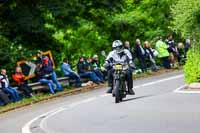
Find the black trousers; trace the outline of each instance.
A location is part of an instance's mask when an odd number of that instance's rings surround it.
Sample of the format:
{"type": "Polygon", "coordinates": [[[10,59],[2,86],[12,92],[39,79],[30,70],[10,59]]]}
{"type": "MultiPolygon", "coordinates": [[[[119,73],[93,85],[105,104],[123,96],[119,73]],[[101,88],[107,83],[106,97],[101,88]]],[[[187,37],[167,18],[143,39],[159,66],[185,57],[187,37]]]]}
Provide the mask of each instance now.
{"type": "Polygon", "coordinates": [[[171,68],[170,63],[169,57],[164,57],[162,58],[161,58],[164,68],[170,69],[171,68]]]}
{"type": "Polygon", "coordinates": [[[10,99],[9,99],[7,94],[5,94],[0,88],[0,100],[3,104],[4,105],[8,104],[9,102],[10,104],[10,99]]]}
{"type": "Polygon", "coordinates": [[[142,58],[138,58],[139,63],[140,65],[140,67],[143,73],[144,72],[148,69],[147,68],[146,62],[145,58],[141,57],[142,58]]]}
{"type": "Polygon", "coordinates": [[[27,83],[23,83],[19,86],[19,90],[22,90],[24,92],[25,96],[30,97],[31,97],[31,93],[33,92],[31,87],[28,86],[27,83]]]}
{"type": "MultiPolygon", "coordinates": [[[[131,71],[130,69],[126,71],[125,76],[127,83],[128,89],[132,89],[133,87],[133,82],[132,73],[132,69],[131,71]]],[[[112,87],[113,89],[113,79],[114,69],[110,69],[109,71],[108,69],[108,83],[109,87],[112,87]]]]}

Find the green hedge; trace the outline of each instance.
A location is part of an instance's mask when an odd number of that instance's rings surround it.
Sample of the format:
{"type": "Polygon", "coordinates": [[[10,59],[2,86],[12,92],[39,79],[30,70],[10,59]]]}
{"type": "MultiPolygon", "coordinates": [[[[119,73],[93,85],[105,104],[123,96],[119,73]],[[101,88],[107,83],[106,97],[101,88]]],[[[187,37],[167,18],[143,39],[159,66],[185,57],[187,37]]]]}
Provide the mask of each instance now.
{"type": "Polygon", "coordinates": [[[190,49],[187,54],[187,59],[186,63],[184,67],[185,79],[186,83],[198,82],[200,81],[200,54],[199,49],[195,48],[191,49],[190,49]]]}

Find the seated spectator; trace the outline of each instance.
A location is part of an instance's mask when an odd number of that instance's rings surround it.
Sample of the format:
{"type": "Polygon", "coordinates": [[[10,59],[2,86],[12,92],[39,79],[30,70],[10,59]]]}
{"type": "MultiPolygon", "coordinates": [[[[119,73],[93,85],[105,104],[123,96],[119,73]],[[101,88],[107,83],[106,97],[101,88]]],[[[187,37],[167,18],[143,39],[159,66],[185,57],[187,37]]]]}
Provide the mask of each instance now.
{"type": "Polygon", "coordinates": [[[16,89],[15,89],[10,86],[8,77],[6,73],[6,69],[2,69],[1,72],[0,79],[1,89],[6,93],[10,95],[12,101],[15,102],[19,101],[20,99],[19,95],[16,89]]]}
{"type": "Polygon", "coordinates": [[[61,70],[64,75],[65,76],[70,78],[71,79],[75,79],[76,81],[76,87],[80,87],[81,85],[81,80],[79,75],[72,70],[68,62],[68,59],[66,58],[65,57],[61,66],[61,70]]]}
{"type": "Polygon", "coordinates": [[[180,65],[185,64],[186,57],[185,54],[183,43],[179,42],[181,43],[178,43],[177,49],[178,53],[178,60],[179,64],[182,64],[180,65]]]}
{"type": "Polygon", "coordinates": [[[85,57],[80,57],[79,61],[77,65],[78,74],[79,74],[81,78],[88,78],[94,82],[98,84],[101,82],[102,82],[100,78],[93,72],[92,72],[88,66],[88,64],[84,58],[85,57]]]}
{"type": "Polygon", "coordinates": [[[38,59],[37,64],[42,64],[42,67],[41,68],[45,75],[47,77],[53,81],[53,83],[54,83],[56,84],[56,88],[58,91],[62,91],[63,89],[63,88],[59,82],[58,82],[56,73],[55,72],[53,68],[53,64],[51,60],[50,60],[48,56],[46,56],[41,53],[42,54],[38,54],[39,58],[38,59]]]}
{"type": "Polygon", "coordinates": [[[133,50],[133,59],[137,58],[139,62],[141,70],[143,71],[141,72],[145,72],[147,68],[145,60],[145,52],[141,44],[140,39],[136,39],[136,44],[133,50]]]}
{"type": "Polygon", "coordinates": [[[149,42],[147,41],[144,42],[144,47],[146,59],[147,62],[150,62],[152,70],[154,71],[158,70],[158,68],[154,59],[154,56],[153,51],[151,47],[149,42]]]}
{"type": "Polygon", "coordinates": [[[12,75],[13,80],[15,81],[19,89],[19,90],[23,91],[26,97],[32,97],[33,96],[32,92],[33,92],[31,87],[28,86],[27,81],[24,74],[23,75],[21,67],[17,66],[15,72],[16,73],[12,75]]]}
{"type": "Polygon", "coordinates": [[[46,76],[43,70],[42,69],[42,64],[37,64],[36,70],[35,73],[38,79],[38,80],[41,84],[45,84],[48,85],[49,90],[51,94],[55,94],[55,88],[53,83],[50,77],[46,76]]]}
{"type": "Polygon", "coordinates": [[[92,59],[91,57],[90,63],[91,65],[90,66],[92,71],[96,73],[95,74],[99,77],[101,81],[102,81],[106,80],[104,79],[104,75],[101,70],[99,61],[98,60],[98,56],[96,55],[94,55],[92,59]]]}

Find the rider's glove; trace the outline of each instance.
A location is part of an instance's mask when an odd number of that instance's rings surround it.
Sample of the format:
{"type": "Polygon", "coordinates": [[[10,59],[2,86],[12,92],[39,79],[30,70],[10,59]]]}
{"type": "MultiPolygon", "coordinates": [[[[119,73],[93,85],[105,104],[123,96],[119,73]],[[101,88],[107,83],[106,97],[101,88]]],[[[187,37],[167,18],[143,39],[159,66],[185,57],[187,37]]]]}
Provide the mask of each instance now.
{"type": "Polygon", "coordinates": [[[130,66],[131,69],[136,69],[135,64],[133,63],[131,63],[130,66]]]}

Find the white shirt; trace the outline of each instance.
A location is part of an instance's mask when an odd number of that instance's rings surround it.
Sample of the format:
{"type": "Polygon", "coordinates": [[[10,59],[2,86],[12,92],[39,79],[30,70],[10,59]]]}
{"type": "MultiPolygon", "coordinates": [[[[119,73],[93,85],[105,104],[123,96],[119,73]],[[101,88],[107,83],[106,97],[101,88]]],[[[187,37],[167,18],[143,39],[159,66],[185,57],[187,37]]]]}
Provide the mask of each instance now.
{"type": "MultiPolygon", "coordinates": [[[[6,89],[8,86],[9,88],[9,81],[7,76],[7,74],[5,79],[3,75],[0,75],[0,79],[2,83],[3,81],[5,84],[6,89]]],[[[0,88],[2,88],[2,84],[0,82],[0,88]]]]}
{"type": "Polygon", "coordinates": [[[116,51],[116,50],[111,51],[108,55],[106,59],[107,64],[109,60],[111,57],[113,60],[113,62],[125,63],[132,64],[133,63],[132,60],[132,56],[129,50],[125,49],[123,50],[124,54],[124,55],[120,57],[120,56],[116,51]],[[127,62],[128,59],[129,62],[127,62]]]}

